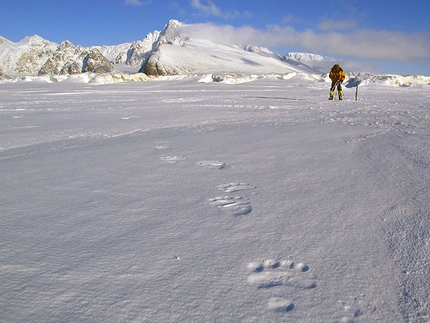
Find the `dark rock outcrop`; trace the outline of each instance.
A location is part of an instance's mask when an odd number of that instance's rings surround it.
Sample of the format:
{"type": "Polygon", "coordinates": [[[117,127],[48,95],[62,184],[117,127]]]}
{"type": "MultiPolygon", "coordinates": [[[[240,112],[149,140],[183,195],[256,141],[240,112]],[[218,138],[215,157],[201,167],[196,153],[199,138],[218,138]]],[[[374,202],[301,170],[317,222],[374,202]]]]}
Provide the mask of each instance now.
{"type": "Polygon", "coordinates": [[[85,49],[79,46],[77,47],[68,41],[63,41],[58,47],[56,51],[46,62],[39,71],[38,75],[55,74],[63,75],[68,74],[77,74],[85,72],[104,73],[112,72],[114,70],[114,66],[109,62],[107,58],[102,55],[98,49],[85,49]]]}

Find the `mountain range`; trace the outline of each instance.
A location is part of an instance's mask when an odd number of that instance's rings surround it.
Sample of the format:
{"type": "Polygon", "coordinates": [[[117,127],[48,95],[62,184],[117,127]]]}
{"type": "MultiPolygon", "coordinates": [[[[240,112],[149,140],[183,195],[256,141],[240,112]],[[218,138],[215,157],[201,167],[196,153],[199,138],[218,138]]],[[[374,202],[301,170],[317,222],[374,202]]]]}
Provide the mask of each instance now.
{"type": "Polygon", "coordinates": [[[0,36],[0,77],[7,78],[21,75],[70,75],[88,72],[97,73],[107,73],[116,71],[131,73],[144,73],[150,76],[204,74],[214,73],[261,74],[275,73],[280,74],[295,72],[302,73],[321,73],[326,71],[320,67],[331,65],[335,59],[307,53],[292,53],[282,56],[264,47],[248,46],[240,46],[233,44],[219,44],[207,39],[188,37],[186,30],[190,30],[193,25],[185,25],[176,20],[170,20],[163,30],[150,33],[142,40],[111,46],[94,46],[88,47],[76,46],[67,40],[59,44],[47,40],[37,35],[27,37],[16,43],[0,36]]]}
{"type": "MultiPolygon", "coordinates": [[[[248,45],[238,45],[233,42],[203,34],[199,31],[200,26],[184,24],[176,20],[170,20],[161,31],[149,32],[144,39],[112,46],[93,46],[87,47],[77,46],[66,40],[60,44],[49,41],[37,35],[27,37],[16,43],[0,36],[0,80],[31,80],[41,78],[49,82],[56,82],[72,79],[84,82],[111,83],[149,80],[154,76],[174,77],[191,76],[202,76],[199,82],[215,82],[236,83],[246,82],[268,76],[287,79],[300,75],[308,75],[310,79],[330,82],[327,71],[339,59],[308,53],[290,53],[280,55],[264,47],[248,45]]],[[[419,75],[402,76],[398,75],[374,75],[366,73],[348,71],[346,87],[354,87],[358,84],[375,82],[392,86],[430,85],[430,77],[419,75]]]]}

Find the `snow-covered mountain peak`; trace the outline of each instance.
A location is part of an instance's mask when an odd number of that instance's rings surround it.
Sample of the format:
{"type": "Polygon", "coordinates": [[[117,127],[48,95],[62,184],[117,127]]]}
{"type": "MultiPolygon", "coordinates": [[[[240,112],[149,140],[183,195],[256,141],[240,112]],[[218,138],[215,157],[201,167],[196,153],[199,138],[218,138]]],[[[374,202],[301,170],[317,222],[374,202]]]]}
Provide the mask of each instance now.
{"type": "Polygon", "coordinates": [[[325,71],[329,70],[334,63],[340,61],[336,59],[331,57],[329,57],[311,53],[299,52],[291,52],[286,54],[283,58],[283,60],[291,64],[298,66],[298,67],[303,66],[311,67],[316,71],[325,71]]]}
{"type": "Polygon", "coordinates": [[[62,42],[58,48],[59,49],[73,48],[77,48],[68,40],[66,40],[62,42]]]}
{"type": "Polygon", "coordinates": [[[160,33],[159,37],[153,44],[152,49],[139,71],[151,75],[224,74],[263,74],[268,73],[313,72],[317,70],[304,64],[297,64],[284,61],[281,56],[264,47],[248,46],[243,46],[234,41],[225,41],[225,37],[221,35],[214,37],[210,31],[202,30],[201,25],[189,25],[183,24],[176,20],[171,20],[160,33]]]}
{"type": "Polygon", "coordinates": [[[165,29],[172,29],[180,27],[182,27],[184,24],[177,20],[173,19],[172,19],[165,25],[165,29]]]}
{"type": "Polygon", "coordinates": [[[19,42],[17,44],[18,46],[23,47],[38,47],[53,46],[57,46],[58,44],[51,42],[36,34],[32,36],[28,36],[24,38],[19,42]]]}
{"type": "Polygon", "coordinates": [[[323,56],[321,55],[309,53],[299,52],[289,52],[291,53],[287,53],[285,57],[286,59],[290,59],[298,61],[320,61],[328,59],[331,59],[323,56]]]}
{"type": "Polygon", "coordinates": [[[178,37],[183,40],[183,36],[177,32],[179,28],[183,26],[183,24],[176,20],[170,20],[168,24],[166,24],[163,30],[159,35],[159,38],[158,43],[161,44],[165,43],[182,46],[183,42],[184,41],[178,40],[178,37]]]}
{"type": "Polygon", "coordinates": [[[265,47],[259,46],[247,46],[244,48],[246,51],[253,52],[262,54],[275,55],[277,54],[275,53],[269,49],[265,47]]]}
{"type": "Polygon", "coordinates": [[[0,37],[0,45],[5,44],[12,44],[12,42],[5,38],[1,36],[0,37]]]}

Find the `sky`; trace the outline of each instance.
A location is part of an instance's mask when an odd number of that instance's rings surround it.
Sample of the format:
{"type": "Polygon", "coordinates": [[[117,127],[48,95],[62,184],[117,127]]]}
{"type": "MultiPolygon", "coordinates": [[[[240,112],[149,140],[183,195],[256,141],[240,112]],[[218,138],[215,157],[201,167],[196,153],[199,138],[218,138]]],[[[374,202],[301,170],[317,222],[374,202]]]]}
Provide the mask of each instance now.
{"type": "Polygon", "coordinates": [[[430,0],[403,1],[405,0],[253,0],[242,1],[222,0],[0,0],[0,35],[14,42],[36,34],[48,40],[58,43],[69,39],[73,44],[82,46],[101,45],[115,45],[142,39],[150,32],[163,29],[171,18],[186,24],[198,24],[199,35],[216,38],[233,39],[242,45],[264,46],[282,55],[291,52],[308,52],[336,58],[357,70],[376,73],[417,74],[430,75],[430,0]]]}

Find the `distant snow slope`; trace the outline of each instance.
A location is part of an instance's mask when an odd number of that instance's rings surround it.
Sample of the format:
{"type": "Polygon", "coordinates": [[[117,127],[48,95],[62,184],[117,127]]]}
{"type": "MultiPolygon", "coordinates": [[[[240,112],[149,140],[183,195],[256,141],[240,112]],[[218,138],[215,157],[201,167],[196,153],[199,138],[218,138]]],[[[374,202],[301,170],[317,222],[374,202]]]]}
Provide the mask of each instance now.
{"type": "Polygon", "coordinates": [[[322,71],[326,72],[329,71],[333,64],[340,62],[338,59],[321,55],[308,53],[298,52],[292,52],[287,54],[282,58],[287,62],[293,64],[299,67],[302,66],[306,66],[314,68],[315,71],[322,71]]]}
{"type": "Polygon", "coordinates": [[[285,62],[278,56],[267,49],[251,47],[240,47],[234,44],[219,44],[207,39],[189,37],[188,34],[193,27],[193,25],[184,27],[180,22],[171,20],[161,34],[154,51],[140,71],[150,75],[178,75],[220,73],[255,74],[302,72],[312,73],[316,70],[305,65],[297,66],[285,62]]]}
{"type": "Polygon", "coordinates": [[[264,56],[258,53],[247,51],[237,46],[218,45],[206,40],[193,39],[183,43],[181,46],[177,46],[169,44],[161,44],[155,53],[150,57],[144,70],[147,75],[167,75],[225,73],[233,73],[249,75],[256,74],[266,74],[275,73],[282,74],[294,72],[314,72],[310,67],[298,67],[291,64],[287,64],[278,58],[264,56]]]}

